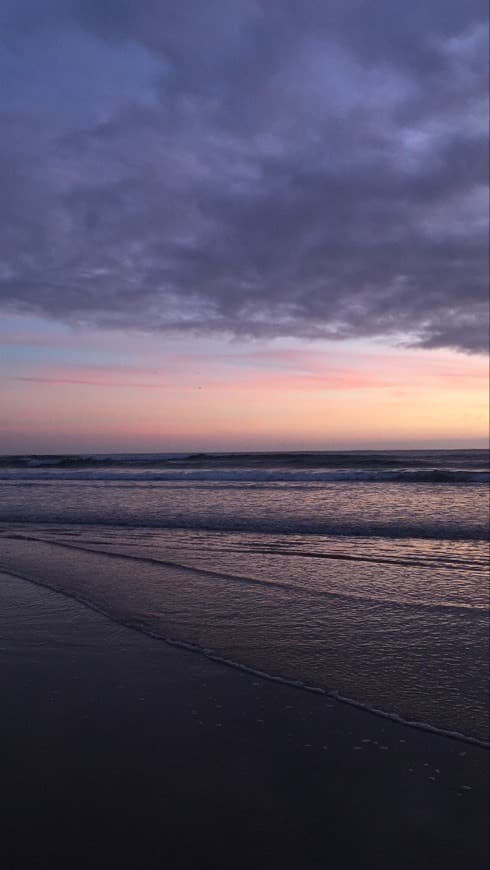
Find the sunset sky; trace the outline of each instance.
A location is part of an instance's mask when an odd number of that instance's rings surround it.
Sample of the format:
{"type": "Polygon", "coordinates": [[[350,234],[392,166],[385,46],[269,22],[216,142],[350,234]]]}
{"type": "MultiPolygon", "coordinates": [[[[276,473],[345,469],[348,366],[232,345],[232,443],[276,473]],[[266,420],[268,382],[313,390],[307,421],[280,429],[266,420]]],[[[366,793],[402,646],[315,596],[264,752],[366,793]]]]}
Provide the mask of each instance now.
{"type": "Polygon", "coordinates": [[[168,0],[3,0],[0,6],[0,104],[2,132],[0,139],[0,452],[146,451],[487,446],[488,440],[488,9],[481,0],[379,0],[375,4],[353,0],[168,0]]]}

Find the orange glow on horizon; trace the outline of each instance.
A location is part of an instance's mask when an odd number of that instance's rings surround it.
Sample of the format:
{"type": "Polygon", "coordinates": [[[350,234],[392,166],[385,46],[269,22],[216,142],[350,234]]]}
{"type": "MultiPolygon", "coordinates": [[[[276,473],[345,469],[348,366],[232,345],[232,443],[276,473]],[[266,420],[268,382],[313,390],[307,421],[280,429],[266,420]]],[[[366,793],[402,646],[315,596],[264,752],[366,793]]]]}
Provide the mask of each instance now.
{"type": "Polygon", "coordinates": [[[447,351],[364,349],[355,356],[338,345],[326,352],[308,349],[243,351],[215,356],[189,356],[182,350],[156,358],[131,365],[73,363],[17,368],[3,381],[2,402],[10,411],[3,430],[4,452],[144,450],[323,449],[335,447],[444,445],[485,446],[488,438],[488,366],[485,358],[465,356],[447,351]]]}

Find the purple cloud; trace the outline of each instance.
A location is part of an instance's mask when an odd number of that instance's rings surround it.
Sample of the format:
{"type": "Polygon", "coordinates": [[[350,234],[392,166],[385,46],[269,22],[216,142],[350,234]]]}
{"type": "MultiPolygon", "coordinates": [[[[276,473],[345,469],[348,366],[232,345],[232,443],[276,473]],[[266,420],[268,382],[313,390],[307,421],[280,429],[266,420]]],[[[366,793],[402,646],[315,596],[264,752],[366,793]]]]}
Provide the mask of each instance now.
{"type": "Polygon", "coordinates": [[[3,3],[4,44],[0,53],[6,90],[0,147],[1,220],[0,245],[0,300],[7,309],[109,328],[229,334],[242,336],[349,337],[391,336],[394,341],[482,353],[488,345],[487,9],[479,0],[400,3],[384,0],[374,6],[343,2],[228,0],[176,3],[21,2],[3,3]]]}

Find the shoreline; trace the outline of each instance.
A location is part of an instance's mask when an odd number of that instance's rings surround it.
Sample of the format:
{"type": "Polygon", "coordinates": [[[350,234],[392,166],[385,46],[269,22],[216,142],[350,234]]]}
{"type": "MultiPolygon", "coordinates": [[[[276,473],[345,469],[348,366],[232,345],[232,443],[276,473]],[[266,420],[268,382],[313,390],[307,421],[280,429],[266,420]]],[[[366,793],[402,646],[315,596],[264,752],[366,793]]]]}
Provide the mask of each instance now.
{"type": "MultiPolygon", "coordinates": [[[[406,719],[398,714],[389,712],[343,695],[334,690],[329,690],[263,671],[230,659],[186,641],[182,641],[156,633],[142,626],[138,627],[129,622],[118,620],[113,615],[89,600],[53,586],[46,582],[36,580],[0,566],[0,576],[4,574],[63,596],[100,615],[117,625],[175,648],[185,650],[232,669],[250,674],[271,683],[278,683],[308,693],[317,694],[341,704],[364,711],[379,718],[394,722],[415,730],[431,733],[468,745],[490,750],[490,742],[460,732],[441,728],[425,722],[406,719]]],[[[70,546],[62,544],[58,546],[70,546]]]]}
{"type": "Polygon", "coordinates": [[[4,573],[0,577],[2,643],[0,653],[4,713],[0,727],[5,757],[2,794],[4,830],[0,851],[8,870],[67,867],[218,868],[290,868],[297,870],[367,866],[450,870],[487,867],[488,751],[432,733],[422,732],[316,694],[259,678],[123,627],[69,597],[4,573]]]}

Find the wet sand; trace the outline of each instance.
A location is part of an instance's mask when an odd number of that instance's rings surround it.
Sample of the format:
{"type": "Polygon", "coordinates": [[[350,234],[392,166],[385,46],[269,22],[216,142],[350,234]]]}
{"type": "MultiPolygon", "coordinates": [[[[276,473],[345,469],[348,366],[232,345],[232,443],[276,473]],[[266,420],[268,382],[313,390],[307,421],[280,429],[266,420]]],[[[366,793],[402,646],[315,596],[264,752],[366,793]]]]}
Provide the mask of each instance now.
{"type": "Polygon", "coordinates": [[[0,863],[6,870],[94,868],[230,868],[291,868],[302,870],[326,868],[487,868],[489,752],[448,738],[416,730],[318,696],[240,672],[130,630],[53,591],[0,574],[0,682],[2,702],[0,737],[2,751],[0,863]]]}

